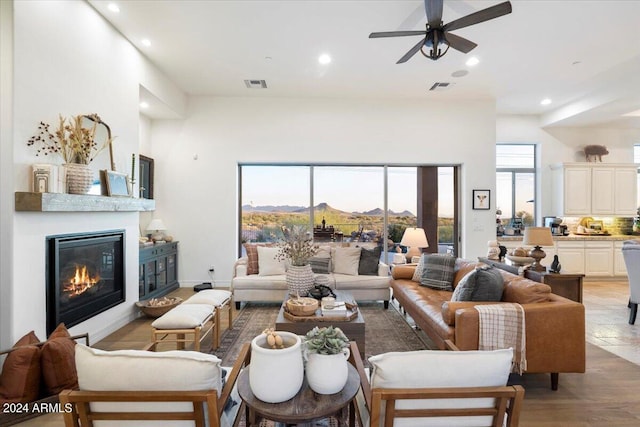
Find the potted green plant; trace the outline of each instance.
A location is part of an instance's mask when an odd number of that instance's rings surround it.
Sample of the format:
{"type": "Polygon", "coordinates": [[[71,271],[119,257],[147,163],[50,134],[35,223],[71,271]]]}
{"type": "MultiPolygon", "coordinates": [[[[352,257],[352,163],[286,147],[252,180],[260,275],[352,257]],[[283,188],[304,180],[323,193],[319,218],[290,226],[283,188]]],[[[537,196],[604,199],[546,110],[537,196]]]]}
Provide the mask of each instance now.
{"type": "Polygon", "coordinates": [[[307,381],[312,390],[320,394],[334,394],[343,389],[348,379],[348,369],[347,360],[350,354],[349,348],[349,340],[340,328],[330,326],[321,328],[315,327],[304,336],[303,341],[304,354],[307,361],[305,371],[307,381]]]}
{"type": "Polygon", "coordinates": [[[305,226],[294,225],[291,229],[283,227],[283,240],[278,244],[279,250],[277,257],[280,261],[285,259],[290,262],[286,272],[286,281],[290,294],[299,296],[304,295],[314,286],[315,277],[308,260],[315,255],[317,250],[313,243],[312,235],[305,226]]]}

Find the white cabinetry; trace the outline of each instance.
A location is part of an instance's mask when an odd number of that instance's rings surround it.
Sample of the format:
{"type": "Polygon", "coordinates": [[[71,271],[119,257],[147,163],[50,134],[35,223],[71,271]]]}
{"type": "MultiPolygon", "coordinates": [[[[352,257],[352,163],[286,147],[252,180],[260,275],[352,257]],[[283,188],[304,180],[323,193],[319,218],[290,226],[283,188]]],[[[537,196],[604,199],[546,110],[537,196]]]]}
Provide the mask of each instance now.
{"type": "Polygon", "coordinates": [[[574,274],[585,274],[585,252],[584,241],[556,241],[557,249],[556,249],[561,267],[561,273],[574,274]]]}
{"type": "Polygon", "coordinates": [[[585,269],[584,274],[588,276],[612,276],[614,267],[613,250],[613,241],[585,241],[585,269]]]}
{"type": "Polygon", "coordinates": [[[558,216],[571,216],[636,215],[637,185],[637,164],[603,164],[565,163],[552,166],[554,186],[553,211],[558,216]]]}
{"type": "Polygon", "coordinates": [[[614,275],[617,276],[626,276],[627,272],[626,267],[622,253],[622,249],[623,243],[622,241],[615,241],[613,251],[614,275]]]}

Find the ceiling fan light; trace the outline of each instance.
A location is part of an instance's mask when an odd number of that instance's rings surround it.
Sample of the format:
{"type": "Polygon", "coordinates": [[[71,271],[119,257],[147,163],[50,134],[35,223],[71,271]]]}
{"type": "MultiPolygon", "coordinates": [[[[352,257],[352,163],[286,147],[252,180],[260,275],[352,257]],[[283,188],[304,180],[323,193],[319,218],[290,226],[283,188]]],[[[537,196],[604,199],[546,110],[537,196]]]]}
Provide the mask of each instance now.
{"type": "Polygon", "coordinates": [[[468,59],[465,64],[470,67],[472,67],[476,65],[480,62],[478,58],[474,56],[468,59]]]}
{"type": "Polygon", "coordinates": [[[541,106],[542,105],[549,105],[553,102],[552,101],[550,98],[546,98],[540,101],[541,106]]]}

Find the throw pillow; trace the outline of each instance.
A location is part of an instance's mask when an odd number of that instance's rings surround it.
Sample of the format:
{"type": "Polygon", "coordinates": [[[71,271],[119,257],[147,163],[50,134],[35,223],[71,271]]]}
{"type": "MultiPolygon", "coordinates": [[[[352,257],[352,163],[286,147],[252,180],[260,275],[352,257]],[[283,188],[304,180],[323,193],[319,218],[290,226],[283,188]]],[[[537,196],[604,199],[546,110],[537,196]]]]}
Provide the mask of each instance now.
{"type": "Polygon", "coordinates": [[[276,247],[271,247],[257,246],[258,256],[258,275],[262,276],[281,275],[285,274],[286,269],[285,259],[280,260],[277,258],[280,249],[276,247]]]}
{"type": "Polygon", "coordinates": [[[309,259],[309,262],[311,266],[313,273],[318,274],[329,274],[331,271],[331,257],[322,257],[316,256],[309,259]]]}
{"type": "Polygon", "coordinates": [[[422,273],[420,285],[436,289],[453,291],[453,286],[454,272],[456,257],[451,255],[441,254],[429,254],[424,257],[424,267],[422,273]]]}
{"type": "Polygon", "coordinates": [[[42,347],[41,354],[41,362],[42,376],[47,394],[51,395],[56,394],[65,389],[77,389],[78,383],[75,362],[75,348],[76,342],[72,340],[64,324],[62,322],[52,333],[49,338],[42,347]]]}
{"type": "Polygon", "coordinates": [[[382,247],[378,245],[376,248],[370,249],[362,248],[360,256],[358,271],[359,275],[378,275],[378,268],[382,247]]]}
{"type": "Polygon", "coordinates": [[[335,250],[334,267],[333,269],[334,273],[349,275],[358,275],[358,270],[360,258],[361,248],[357,247],[352,248],[350,247],[336,247],[335,250]]]}
{"type": "Polygon", "coordinates": [[[421,282],[422,274],[424,266],[424,264],[425,258],[430,254],[424,253],[426,254],[422,254],[414,271],[413,278],[412,276],[412,281],[419,282],[421,282]]]}
{"type": "Polygon", "coordinates": [[[40,341],[32,330],[27,334],[18,340],[14,346],[15,350],[8,354],[2,366],[2,371],[0,375],[0,400],[4,401],[19,402],[28,402],[36,400],[39,396],[41,368],[40,363],[40,348],[34,345],[40,341]]]}
{"type": "Polygon", "coordinates": [[[491,301],[496,302],[501,301],[504,285],[504,280],[502,274],[495,268],[488,266],[479,267],[465,275],[460,281],[454,291],[451,301],[491,301]]]}
{"type": "Polygon", "coordinates": [[[261,246],[269,247],[273,245],[269,244],[257,244],[245,243],[243,245],[245,249],[247,256],[247,275],[258,274],[259,272],[258,255],[257,248],[261,246]]]}

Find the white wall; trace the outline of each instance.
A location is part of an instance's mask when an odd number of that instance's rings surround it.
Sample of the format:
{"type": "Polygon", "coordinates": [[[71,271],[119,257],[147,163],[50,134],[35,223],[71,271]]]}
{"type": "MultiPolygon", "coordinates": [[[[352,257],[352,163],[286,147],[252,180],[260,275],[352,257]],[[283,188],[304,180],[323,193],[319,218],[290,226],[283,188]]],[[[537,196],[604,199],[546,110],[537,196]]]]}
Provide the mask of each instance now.
{"type": "Polygon", "coordinates": [[[551,197],[553,193],[550,165],[556,163],[586,161],[582,149],[587,145],[605,145],[610,153],[603,157],[603,163],[633,163],[633,144],[640,144],[640,129],[623,129],[603,127],[581,127],[577,128],[561,127],[553,127],[541,128],[539,118],[535,116],[502,115],[496,119],[496,130],[497,142],[514,143],[535,143],[540,145],[538,171],[540,175],[540,185],[535,199],[540,200],[538,217],[553,215],[551,197]]]}
{"type": "MultiPolygon", "coordinates": [[[[14,57],[6,56],[3,48],[2,65],[13,64],[12,136],[13,160],[2,159],[3,172],[7,166],[13,171],[11,186],[6,186],[3,179],[3,194],[29,190],[30,164],[44,162],[25,141],[36,131],[40,120],[55,125],[59,113],[65,116],[97,112],[110,127],[114,136],[114,157],[117,171],[131,173],[131,155],[139,151],[139,88],[142,83],[160,92],[163,98],[177,105],[186,104],[186,97],[160,73],[125,39],[86,2],[72,1],[14,1],[14,38],[13,43],[14,57]]],[[[12,212],[13,225],[9,235],[2,235],[2,248],[11,245],[10,272],[2,272],[3,313],[2,342],[9,344],[32,328],[40,338],[45,338],[45,239],[47,235],[114,229],[126,229],[126,302],[72,328],[72,333],[89,332],[93,341],[100,339],[132,319],[135,313],[134,302],[138,300],[138,212],[36,213],[12,212]],[[4,310],[4,298],[9,295],[11,310],[8,315],[4,310]]],[[[6,95],[3,91],[3,110],[6,95]]]]}
{"type": "Polygon", "coordinates": [[[175,239],[180,240],[179,273],[181,284],[186,286],[208,279],[207,272],[210,265],[216,266],[216,278],[219,284],[229,284],[237,251],[238,212],[237,205],[237,165],[241,162],[296,162],[430,164],[462,164],[461,201],[462,227],[462,256],[472,258],[486,254],[486,242],[495,236],[495,211],[472,211],[470,205],[472,188],[495,189],[495,107],[492,101],[446,102],[435,103],[410,100],[280,99],[192,97],[186,120],[153,121],[152,126],[152,156],[155,160],[156,216],[161,217],[175,239]]]}

